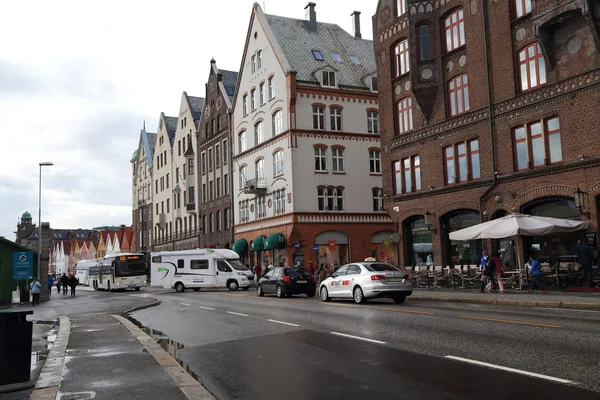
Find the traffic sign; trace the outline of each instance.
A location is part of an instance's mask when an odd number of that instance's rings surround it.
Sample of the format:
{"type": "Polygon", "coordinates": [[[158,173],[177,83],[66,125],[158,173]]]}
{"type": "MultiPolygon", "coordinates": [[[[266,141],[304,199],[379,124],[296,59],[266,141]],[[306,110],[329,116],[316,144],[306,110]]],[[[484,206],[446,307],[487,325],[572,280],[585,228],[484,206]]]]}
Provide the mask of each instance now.
{"type": "Polygon", "coordinates": [[[317,245],[313,245],[312,248],[313,251],[317,251],[319,250],[319,246],[317,245]]]}
{"type": "Polygon", "coordinates": [[[300,249],[301,247],[301,243],[299,241],[295,241],[293,244],[293,247],[297,249],[300,249]]]}
{"type": "Polygon", "coordinates": [[[13,252],[13,280],[24,280],[29,279],[33,277],[33,252],[13,252]]]}

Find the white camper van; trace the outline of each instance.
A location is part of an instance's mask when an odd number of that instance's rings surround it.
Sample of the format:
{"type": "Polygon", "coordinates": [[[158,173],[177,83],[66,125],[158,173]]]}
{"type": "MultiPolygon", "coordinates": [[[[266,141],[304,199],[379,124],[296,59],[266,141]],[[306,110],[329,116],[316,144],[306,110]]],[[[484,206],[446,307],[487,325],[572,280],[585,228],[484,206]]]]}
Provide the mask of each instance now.
{"type": "Polygon", "coordinates": [[[99,260],[93,259],[91,260],[82,260],[77,262],[75,266],[76,276],[79,280],[79,284],[89,286],[89,270],[90,266],[96,266],[99,260]]]}
{"type": "Polygon", "coordinates": [[[239,256],[235,251],[224,249],[197,249],[190,250],[155,252],[151,253],[151,286],[160,286],[164,288],[175,288],[177,292],[182,292],[187,288],[197,291],[201,288],[209,288],[226,287],[233,291],[238,289],[247,290],[253,282],[254,274],[239,261],[239,256]]]}

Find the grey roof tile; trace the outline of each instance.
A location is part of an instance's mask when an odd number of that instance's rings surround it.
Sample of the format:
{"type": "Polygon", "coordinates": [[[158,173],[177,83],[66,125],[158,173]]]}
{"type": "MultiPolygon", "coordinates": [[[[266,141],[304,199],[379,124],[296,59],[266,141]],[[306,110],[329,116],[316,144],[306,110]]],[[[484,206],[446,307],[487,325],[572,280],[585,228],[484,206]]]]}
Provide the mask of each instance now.
{"type": "Polygon", "coordinates": [[[317,22],[317,33],[309,32],[306,27],[306,21],[297,19],[265,14],[267,20],[275,37],[283,51],[292,69],[297,72],[296,80],[318,83],[314,75],[316,71],[326,66],[330,66],[338,71],[338,85],[369,89],[363,81],[364,77],[376,72],[376,65],[373,50],[373,42],[369,40],[357,39],[351,34],[335,24],[317,22]],[[324,57],[324,61],[316,61],[311,50],[319,50],[324,57]],[[333,59],[332,52],[342,56],[343,62],[337,62],[333,59]],[[357,56],[361,64],[355,64],[350,60],[350,56],[357,56]]]}
{"type": "Polygon", "coordinates": [[[151,151],[151,157],[154,153],[155,145],[156,143],[157,133],[153,133],[147,132],[148,143],[151,151]]]}
{"type": "Polygon", "coordinates": [[[187,96],[193,113],[196,112],[201,112],[204,104],[205,99],[200,97],[187,96]]]}
{"type": "Polygon", "coordinates": [[[238,76],[238,72],[231,71],[225,70],[218,70],[222,75],[222,82],[226,92],[227,96],[229,97],[230,103],[232,103],[235,90],[237,83],[238,76]]]}

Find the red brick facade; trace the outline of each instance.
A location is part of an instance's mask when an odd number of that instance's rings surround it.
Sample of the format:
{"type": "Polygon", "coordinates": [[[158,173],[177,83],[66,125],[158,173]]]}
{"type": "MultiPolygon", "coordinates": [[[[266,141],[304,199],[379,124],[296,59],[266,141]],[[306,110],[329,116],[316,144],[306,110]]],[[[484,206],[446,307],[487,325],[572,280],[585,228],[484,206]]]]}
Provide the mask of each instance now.
{"type": "Polygon", "coordinates": [[[382,135],[384,190],[389,214],[402,228],[401,265],[412,265],[409,221],[426,215],[430,228],[434,265],[448,265],[454,263],[448,237],[449,217],[463,211],[475,212],[481,219],[495,218],[506,212],[527,212],[530,205],[552,200],[574,200],[574,191],[578,188],[585,193],[581,219],[590,222],[589,232],[598,232],[600,200],[600,115],[598,109],[600,98],[600,6],[597,1],[569,0],[558,1],[542,0],[532,1],[532,11],[517,19],[514,0],[492,1],[441,0],[429,1],[407,0],[408,12],[397,17],[396,0],[380,0],[373,20],[375,56],[377,61],[382,135]],[[533,131],[533,123],[557,117],[560,123],[560,139],[554,136],[551,143],[546,126],[541,147],[545,155],[544,160],[534,160],[532,141],[528,142],[529,155],[525,168],[519,169],[515,140],[515,128],[525,125],[533,131]],[[447,183],[448,172],[444,156],[446,147],[476,139],[479,145],[480,178],[476,179],[471,168],[463,183],[447,183]],[[546,82],[533,88],[522,89],[519,53],[523,48],[538,43],[545,68],[546,82]],[[393,162],[418,155],[421,163],[421,190],[403,194],[395,191],[393,162]],[[464,74],[468,77],[469,111],[451,117],[449,81],[464,74]],[[462,10],[465,44],[448,52],[445,43],[445,19],[457,10],[462,10]],[[397,134],[396,103],[407,97],[412,99],[414,128],[410,132],[397,134]],[[410,72],[395,78],[394,46],[406,38],[410,46],[410,72]],[[431,59],[420,61],[421,41],[418,27],[428,23],[430,35],[431,59]]]}

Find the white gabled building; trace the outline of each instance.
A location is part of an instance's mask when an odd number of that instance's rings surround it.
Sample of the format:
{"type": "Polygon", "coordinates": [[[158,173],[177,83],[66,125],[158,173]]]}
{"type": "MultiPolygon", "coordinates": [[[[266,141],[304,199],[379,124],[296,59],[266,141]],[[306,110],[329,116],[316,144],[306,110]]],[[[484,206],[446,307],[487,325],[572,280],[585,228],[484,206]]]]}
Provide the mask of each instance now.
{"type": "Polygon", "coordinates": [[[131,160],[132,168],[132,228],[136,244],[135,252],[139,252],[148,253],[152,251],[152,224],[153,210],[152,206],[153,182],[153,160],[154,148],[156,141],[156,133],[146,132],[145,123],[141,131],[137,150],[135,151],[131,160]]]}
{"type": "Polygon", "coordinates": [[[342,264],[374,256],[381,260],[395,261],[396,246],[389,241],[395,227],[383,209],[376,70],[372,42],[361,39],[359,13],[354,13],[355,35],[348,33],[337,25],[317,22],[314,2],[306,7],[307,19],[301,20],[265,14],[257,3],[253,7],[233,105],[232,130],[234,149],[234,183],[233,199],[236,241],[232,249],[245,256],[250,264],[306,264],[310,260],[319,263],[342,264]]]}

